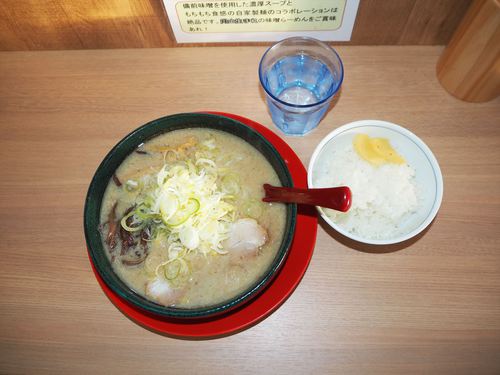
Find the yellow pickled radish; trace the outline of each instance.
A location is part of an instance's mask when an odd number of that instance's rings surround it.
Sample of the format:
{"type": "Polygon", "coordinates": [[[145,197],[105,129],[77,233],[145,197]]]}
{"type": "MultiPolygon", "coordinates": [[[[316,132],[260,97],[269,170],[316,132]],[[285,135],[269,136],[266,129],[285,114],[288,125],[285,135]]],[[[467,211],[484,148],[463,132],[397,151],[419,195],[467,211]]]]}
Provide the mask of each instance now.
{"type": "Polygon", "coordinates": [[[355,150],[361,158],[376,166],[390,163],[395,164],[402,164],[406,163],[405,159],[400,155],[397,152],[391,145],[388,139],[384,138],[372,138],[365,134],[357,134],[354,139],[353,144],[355,150]]]}

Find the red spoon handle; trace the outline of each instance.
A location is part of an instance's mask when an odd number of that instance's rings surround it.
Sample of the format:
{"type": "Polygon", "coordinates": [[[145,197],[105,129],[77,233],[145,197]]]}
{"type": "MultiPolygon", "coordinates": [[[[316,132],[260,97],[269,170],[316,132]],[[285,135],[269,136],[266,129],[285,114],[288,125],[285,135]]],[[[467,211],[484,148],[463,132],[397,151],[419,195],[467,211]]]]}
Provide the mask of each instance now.
{"type": "Polygon", "coordinates": [[[269,202],[278,202],[295,203],[319,206],[329,208],[343,212],[348,211],[351,205],[351,190],[346,186],[330,188],[306,189],[283,187],[276,187],[268,184],[264,184],[265,196],[262,201],[269,202]]]}

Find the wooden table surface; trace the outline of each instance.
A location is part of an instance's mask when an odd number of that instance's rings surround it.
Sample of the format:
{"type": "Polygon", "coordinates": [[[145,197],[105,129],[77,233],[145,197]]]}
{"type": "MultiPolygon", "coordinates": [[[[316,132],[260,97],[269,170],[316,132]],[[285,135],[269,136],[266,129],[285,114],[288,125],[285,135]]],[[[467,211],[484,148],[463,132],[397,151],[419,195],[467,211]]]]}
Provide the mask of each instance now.
{"type": "Polygon", "coordinates": [[[93,276],[86,252],[82,223],[83,200],[93,172],[108,150],[128,132],[149,120],[168,114],[204,110],[217,110],[241,114],[274,129],[266,108],[256,73],[263,47],[202,48],[41,52],[3,52],[0,56],[0,373],[195,373],[216,374],[255,373],[290,374],[301,373],[378,374],[499,374],[500,366],[500,99],[480,105],[461,102],[448,95],[435,80],[435,64],[443,47],[338,47],[346,72],[340,99],[314,133],[302,138],[284,137],[307,166],[314,147],[328,132],[345,123],[361,119],[381,119],[401,124],[421,137],[435,153],[444,174],[444,198],[440,212],[429,230],[416,241],[402,246],[369,248],[345,241],[320,223],[315,251],[310,265],[299,287],[277,311],[253,327],[232,336],[204,341],[179,340],[150,332],[128,319],[106,298],[93,276]]]}

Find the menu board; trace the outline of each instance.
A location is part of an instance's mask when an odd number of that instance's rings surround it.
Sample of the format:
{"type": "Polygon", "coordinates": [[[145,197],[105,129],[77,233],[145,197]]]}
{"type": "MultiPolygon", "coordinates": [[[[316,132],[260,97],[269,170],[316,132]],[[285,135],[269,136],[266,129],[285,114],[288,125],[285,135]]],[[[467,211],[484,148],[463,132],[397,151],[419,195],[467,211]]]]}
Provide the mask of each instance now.
{"type": "Polygon", "coordinates": [[[163,0],[173,32],[178,43],[237,42],[276,41],[292,36],[308,36],[327,41],[349,41],[350,39],[360,0],[264,0],[260,1],[240,0],[195,0],[189,1],[163,0]]]}

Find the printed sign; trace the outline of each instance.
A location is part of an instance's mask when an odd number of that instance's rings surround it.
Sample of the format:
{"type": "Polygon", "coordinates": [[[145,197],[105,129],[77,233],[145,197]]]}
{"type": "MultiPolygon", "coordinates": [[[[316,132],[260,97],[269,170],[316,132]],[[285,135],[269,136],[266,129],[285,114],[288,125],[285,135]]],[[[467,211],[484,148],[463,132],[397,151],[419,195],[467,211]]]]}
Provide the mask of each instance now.
{"type": "Polygon", "coordinates": [[[164,0],[165,7],[173,30],[178,43],[264,41],[276,41],[292,36],[309,36],[328,41],[346,41],[350,39],[359,3],[359,0],[274,0],[260,1],[238,0],[229,1],[215,0],[206,0],[180,1],[164,0]]]}

